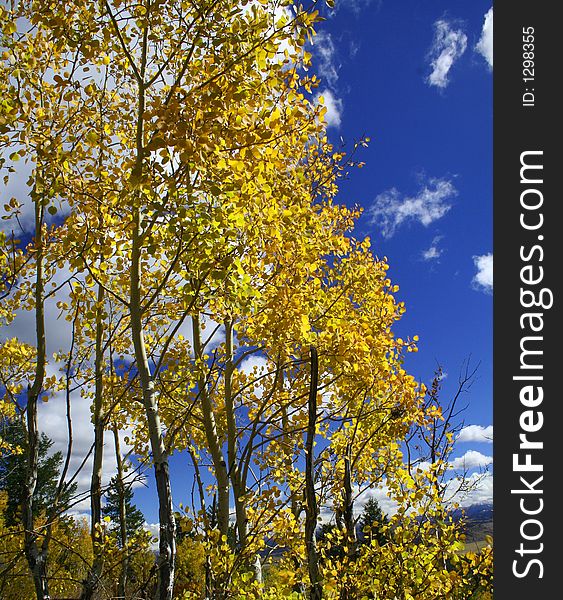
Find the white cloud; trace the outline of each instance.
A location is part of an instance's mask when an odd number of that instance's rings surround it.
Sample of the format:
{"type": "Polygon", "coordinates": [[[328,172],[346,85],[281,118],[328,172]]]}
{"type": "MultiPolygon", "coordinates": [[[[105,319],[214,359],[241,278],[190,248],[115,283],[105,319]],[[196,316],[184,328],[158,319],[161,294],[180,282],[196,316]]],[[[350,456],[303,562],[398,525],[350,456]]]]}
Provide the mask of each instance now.
{"type": "MultiPolygon", "coordinates": [[[[70,394],[73,443],[67,480],[74,475],[85,461],[74,481],[78,483],[77,495],[83,499],[71,507],[70,515],[89,516],[90,504],[88,497],[93,463],[93,455],[90,451],[94,438],[91,412],[92,382],[83,386],[82,391],[90,396],[83,396],[78,388],[70,394]]],[[[56,295],[49,298],[45,303],[45,320],[48,363],[46,369],[46,377],[60,377],[62,364],[52,358],[53,353],[58,351],[69,352],[72,336],[72,324],[65,320],[56,304],[59,300],[70,303],[69,286],[64,285],[73,275],[66,265],[56,271],[52,281],[58,286],[62,286],[56,295]]],[[[66,458],[68,439],[65,392],[57,391],[45,402],[38,403],[38,428],[53,441],[52,453],[60,451],[66,458]]],[[[0,342],[15,337],[22,342],[36,346],[35,321],[34,311],[19,309],[14,320],[5,327],[0,328],[0,342]]],[[[117,471],[117,465],[112,431],[106,431],[104,438],[102,486],[106,486],[117,471]]],[[[225,340],[225,327],[206,316],[203,319],[206,327],[202,337],[207,341],[206,350],[210,351],[225,340]]],[[[131,451],[131,446],[125,443],[125,438],[133,438],[132,427],[127,427],[119,431],[121,451],[124,455],[131,451]]],[[[192,336],[190,319],[186,319],[179,331],[191,342],[192,336]]],[[[142,485],[142,479],[134,479],[133,488],[142,485]]],[[[83,275],[74,275],[74,279],[83,279],[83,275]]],[[[132,481],[133,475],[131,470],[128,481],[132,481]]],[[[125,353],[127,358],[134,359],[125,353]]]]}
{"type": "MultiPolygon", "coordinates": [[[[355,516],[360,515],[363,511],[366,503],[372,498],[376,500],[384,514],[390,516],[396,513],[398,508],[397,502],[389,496],[389,488],[385,483],[377,487],[364,489],[360,494],[358,494],[354,503],[354,510],[355,516]]],[[[354,486],[355,494],[359,490],[354,486]]]]}
{"type": "Polygon", "coordinates": [[[391,237],[402,224],[414,221],[426,226],[443,217],[451,208],[450,199],[457,195],[457,191],[450,180],[445,179],[431,178],[422,187],[415,197],[402,197],[397,189],[393,188],[382,193],[377,196],[373,205],[368,212],[371,217],[371,222],[381,227],[382,235],[387,238],[391,237]]]}
{"type": "MultiPolygon", "coordinates": [[[[341,64],[338,59],[336,46],[330,33],[320,31],[314,36],[309,49],[313,55],[312,63],[314,71],[319,75],[323,89],[314,95],[314,102],[318,104],[321,96],[323,97],[325,106],[327,110],[324,118],[327,127],[339,128],[341,123],[343,107],[343,102],[338,96],[338,91],[337,86],[341,64]]],[[[351,48],[351,53],[357,52],[357,47],[353,42],[351,48]]]]}
{"type": "MultiPolygon", "coordinates": [[[[35,206],[30,196],[30,188],[27,182],[32,174],[34,166],[33,161],[21,161],[10,165],[16,170],[9,177],[7,185],[3,185],[2,194],[3,201],[0,205],[0,231],[11,232],[13,231],[16,237],[20,236],[22,232],[30,233],[34,230],[35,214],[35,206]],[[20,205],[19,213],[17,219],[12,217],[5,219],[2,217],[7,216],[3,206],[8,203],[11,198],[15,198],[20,205]]],[[[58,210],[57,215],[52,215],[46,211],[44,216],[46,223],[51,224],[61,217],[68,215],[70,209],[66,200],[54,199],[51,204],[58,210]]]]}
{"type": "Polygon", "coordinates": [[[159,549],[159,545],[160,523],[149,523],[145,521],[143,528],[150,533],[152,537],[151,540],[150,547],[152,551],[156,551],[159,549]]]}
{"type": "Polygon", "coordinates": [[[253,354],[242,362],[239,369],[248,377],[247,384],[254,382],[255,384],[253,390],[251,390],[258,398],[262,398],[264,391],[264,380],[261,378],[268,374],[268,363],[266,358],[258,354],[253,354]]]}
{"type": "Polygon", "coordinates": [[[434,23],[435,31],[433,44],[428,55],[432,69],[432,71],[426,80],[429,85],[444,89],[449,83],[448,77],[450,70],[455,62],[462,56],[466,49],[467,45],[467,35],[460,29],[454,30],[446,20],[441,19],[434,23]]]}
{"type": "Polygon", "coordinates": [[[319,98],[322,96],[324,100],[324,105],[327,109],[324,117],[327,127],[332,127],[337,128],[340,126],[341,122],[343,106],[342,100],[336,97],[330,90],[326,89],[315,97],[315,102],[319,103],[319,98]]]}
{"type": "MultiPolygon", "coordinates": [[[[56,352],[61,350],[65,352],[69,350],[72,334],[72,324],[65,320],[64,316],[60,316],[60,310],[57,306],[57,301],[70,302],[69,294],[70,290],[69,285],[64,285],[72,276],[71,272],[66,266],[57,269],[49,285],[53,283],[60,288],[56,295],[49,297],[45,302],[45,320],[47,355],[49,356],[56,352]]],[[[33,310],[18,309],[13,321],[0,329],[0,341],[15,337],[21,342],[36,346],[35,319],[35,314],[33,310]]]]}
{"type": "MultiPolygon", "coordinates": [[[[444,504],[451,507],[454,502],[463,507],[468,507],[475,504],[493,503],[493,476],[490,471],[476,472],[462,476],[454,476],[445,482],[444,499],[444,504]]],[[[354,484],[353,491],[355,496],[354,507],[354,516],[360,517],[368,500],[372,498],[377,501],[383,513],[389,517],[394,516],[399,507],[397,501],[391,497],[391,492],[385,481],[375,488],[367,488],[358,494],[358,487],[354,484]]],[[[319,521],[323,523],[334,522],[334,513],[332,504],[330,500],[321,506],[319,521]]],[[[478,462],[474,456],[473,462],[481,464],[485,462],[488,466],[493,460],[480,454],[481,458],[478,462]]],[[[430,463],[422,463],[416,467],[424,471],[430,467],[430,463]]],[[[473,460],[469,457],[467,463],[473,460]]]]}
{"type": "Polygon", "coordinates": [[[341,123],[343,104],[342,100],[336,96],[336,89],[339,76],[340,64],[337,60],[337,56],[336,47],[330,34],[322,31],[316,34],[312,42],[313,64],[321,79],[324,89],[315,95],[314,102],[318,103],[321,96],[323,97],[326,108],[325,121],[328,127],[338,128],[341,123]]]}
{"type": "Polygon", "coordinates": [[[455,470],[469,470],[477,468],[484,468],[493,463],[493,459],[491,456],[487,456],[475,450],[468,450],[463,456],[456,458],[449,462],[450,469],[455,470]]]}
{"type": "Polygon", "coordinates": [[[483,56],[487,63],[490,70],[493,68],[493,8],[491,7],[485,15],[481,36],[475,47],[475,51],[483,56]]]}
{"type": "Polygon", "coordinates": [[[470,425],[461,429],[459,434],[456,439],[457,442],[475,442],[492,443],[493,439],[493,426],[491,425],[484,427],[480,425],[470,425]]]}
{"type": "MultiPolygon", "coordinates": [[[[360,517],[368,500],[373,498],[377,501],[384,514],[388,516],[392,516],[397,512],[398,504],[394,499],[390,497],[390,491],[386,482],[382,482],[379,486],[371,488],[364,488],[361,493],[357,484],[353,484],[353,491],[354,503],[353,507],[354,517],[360,517]]],[[[319,523],[327,523],[334,522],[335,515],[332,496],[330,496],[320,503],[319,523]]]]}
{"type": "Polygon", "coordinates": [[[468,507],[474,504],[493,503],[493,475],[490,473],[475,473],[465,478],[455,477],[448,481],[446,495],[448,500],[457,502],[463,507],[468,507]]]}
{"type": "Polygon", "coordinates": [[[384,0],[337,0],[333,9],[329,14],[332,16],[342,10],[350,10],[355,16],[359,16],[361,12],[369,7],[373,6],[377,12],[379,10],[384,0]]]}
{"type": "Polygon", "coordinates": [[[259,377],[267,373],[267,367],[268,363],[265,357],[259,354],[253,354],[248,358],[243,361],[240,366],[240,370],[247,375],[253,375],[256,368],[256,376],[259,377]]]}
{"type": "Polygon", "coordinates": [[[438,242],[439,243],[443,236],[435,236],[432,241],[430,247],[422,252],[422,260],[427,261],[435,260],[439,259],[443,252],[443,250],[438,247],[438,242]]]}
{"type": "Polygon", "coordinates": [[[477,272],[473,278],[472,283],[473,287],[478,290],[487,293],[492,293],[493,287],[493,254],[491,253],[485,255],[473,256],[473,259],[477,272]]]}
{"type": "MultiPolygon", "coordinates": [[[[461,477],[452,477],[446,483],[444,501],[447,506],[456,501],[461,507],[467,507],[476,504],[492,503],[493,497],[493,473],[488,472],[477,472],[461,477]]],[[[398,503],[390,495],[390,491],[387,485],[385,483],[375,488],[368,488],[358,495],[354,504],[354,513],[356,517],[362,513],[366,502],[371,498],[375,498],[384,514],[390,517],[397,513],[398,503]]],[[[322,512],[321,522],[329,522],[333,517],[333,513],[330,507],[326,507],[322,512]]],[[[429,464],[417,465],[423,470],[429,467],[429,464]]]]}
{"type": "Polygon", "coordinates": [[[356,56],[360,49],[360,43],[355,40],[351,40],[349,44],[349,56],[350,58],[354,58],[356,56]]]}
{"type": "MultiPolygon", "coordinates": [[[[80,391],[71,393],[71,411],[73,443],[68,476],[73,476],[87,456],[88,458],[75,480],[78,485],[77,494],[84,495],[89,491],[93,461],[93,453],[88,456],[94,437],[91,415],[90,400],[81,396],[80,391]]],[[[66,457],[68,438],[66,408],[66,400],[64,392],[57,392],[46,402],[40,402],[38,406],[38,428],[53,441],[52,452],[60,451],[66,457]]],[[[117,471],[113,433],[106,430],[104,438],[102,486],[107,485],[111,477],[115,475],[117,471]]],[[[132,437],[131,429],[127,428],[119,431],[121,452],[126,453],[130,451],[131,447],[125,443],[125,437],[132,437]]],[[[90,507],[88,497],[78,504],[72,507],[72,511],[87,512],[90,507]]],[[[58,365],[49,364],[47,368],[47,376],[58,374],[58,365]]]]}
{"type": "Polygon", "coordinates": [[[331,35],[323,31],[319,31],[315,36],[312,42],[314,58],[312,63],[317,66],[318,74],[327,86],[334,88],[337,82],[339,76],[338,72],[340,68],[340,64],[336,62],[336,48],[331,35]]]}
{"type": "Polygon", "coordinates": [[[437,247],[438,246],[432,245],[431,247],[426,250],[422,252],[422,256],[423,260],[428,261],[434,260],[438,259],[441,255],[442,254],[442,250],[437,247]]]}
{"type": "MultiPolygon", "coordinates": [[[[288,7],[277,5],[274,10],[273,17],[273,23],[277,24],[282,18],[286,19],[288,23],[292,21],[294,17],[291,11],[288,7]]],[[[285,52],[287,51],[290,57],[294,51],[293,45],[287,39],[283,39],[279,45],[276,53],[277,55],[277,59],[282,63],[285,59],[285,52]]],[[[247,6],[247,10],[252,10],[252,5],[257,3],[255,2],[249,2],[247,6]]],[[[274,31],[276,27],[274,25],[270,28],[270,32],[274,31]]]]}

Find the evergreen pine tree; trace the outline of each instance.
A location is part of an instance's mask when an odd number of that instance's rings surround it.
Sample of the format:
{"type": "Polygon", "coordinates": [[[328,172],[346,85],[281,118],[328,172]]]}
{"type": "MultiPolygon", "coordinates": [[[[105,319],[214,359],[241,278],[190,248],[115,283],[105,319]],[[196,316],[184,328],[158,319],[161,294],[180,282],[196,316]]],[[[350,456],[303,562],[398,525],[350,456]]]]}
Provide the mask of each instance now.
{"type": "Polygon", "coordinates": [[[363,542],[376,539],[381,546],[386,542],[386,538],[385,534],[382,530],[384,525],[388,524],[388,517],[382,511],[376,498],[371,498],[366,502],[358,523],[358,539],[363,542]]]}
{"type": "MultiPolygon", "coordinates": [[[[130,485],[123,485],[123,495],[125,507],[125,518],[127,539],[129,539],[142,529],[145,521],[143,513],[133,503],[133,493],[130,485]]],[[[106,503],[101,512],[105,516],[110,517],[111,521],[109,526],[109,530],[119,532],[120,528],[120,501],[118,479],[114,476],[110,481],[108,489],[105,496],[106,503]]],[[[121,539],[118,534],[118,543],[121,547],[121,539]]]]}
{"type": "MultiPolygon", "coordinates": [[[[21,509],[24,498],[26,470],[26,458],[25,449],[27,441],[27,435],[24,423],[18,419],[12,419],[3,421],[1,435],[3,440],[9,443],[11,447],[18,447],[22,452],[9,452],[0,454],[0,490],[7,492],[7,502],[4,514],[5,524],[13,527],[21,522],[21,509]]],[[[38,449],[39,456],[37,478],[33,503],[34,514],[36,517],[54,504],[60,471],[63,461],[63,455],[60,451],[49,453],[54,443],[46,434],[42,433],[39,438],[38,449]]],[[[69,505],[72,498],[76,492],[77,484],[73,483],[63,491],[59,500],[60,511],[64,511],[69,505]]]]}

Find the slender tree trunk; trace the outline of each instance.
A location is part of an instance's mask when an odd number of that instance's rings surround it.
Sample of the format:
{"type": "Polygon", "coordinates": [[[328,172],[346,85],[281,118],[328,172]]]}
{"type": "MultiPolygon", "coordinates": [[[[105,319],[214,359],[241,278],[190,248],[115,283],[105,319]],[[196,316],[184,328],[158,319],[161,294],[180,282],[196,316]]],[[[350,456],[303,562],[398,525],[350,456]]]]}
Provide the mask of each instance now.
{"type": "MultiPolygon", "coordinates": [[[[159,600],[172,600],[174,583],[176,548],[176,530],[170,481],[168,457],[165,446],[154,385],[148,362],[143,325],[142,286],[142,268],[143,228],[141,210],[143,195],[135,189],[133,200],[131,265],[129,310],[133,345],[147,423],[159,504],[159,550],[158,565],[159,579],[155,597],[159,600]]],[[[146,151],[144,145],[144,125],[146,102],[146,85],[144,80],[146,71],[149,30],[148,20],[143,30],[140,65],[139,70],[135,72],[138,87],[136,135],[136,154],[131,176],[132,182],[138,182],[142,177],[146,151]]],[[[145,5],[148,14],[150,10],[150,2],[145,5]]]]}
{"type": "Polygon", "coordinates": [[[344,490],[344,508],[343,513],[345,529],[347,535],[348,555],[350,559],[356,558],[357,546],[356,523],[353,515],[354,501],[351,477],[351,470],[350,455],[348,453],[344,460],[345,469],[343,486],[344,490]]]}
{"type": "Polygon", "coordinates": [[[323,592],[319,568],[319,562],[315,536],[318,517],[318,509],[314,484],[314,443],[316,431],[317,411],[318,365],[318,358],[316,348],[311,346],[310,350],[311,360],[311,377],[308,404],[308,419],[305,443],[306,462],[305,481],[305,537],[310,585],[309,600],[322,600],[323,592]]]}
{"type": "MultiPolygon", "coordinates": [[[[188,451],[192,460],[199,494],[200,506],[204,529],[204,535],[207,542],[212,525],[207,512],[206,505],[204,487],[196,454],[192,449],[188,447],[188,451]]],[[[214,586],[214,581],[211,560],[210,556],[206,554],[204,563],[205,575],[205,599],[210,600],[212,597],[214,586]]],[[[195,505],[193,508],[195,515],[195,505]]]]}
{"type": "MultiPolygon", "coordinates": [[[[227,536],[229,527],[229,476],[227,466],[219,440],[213,408],[207,390],[205,378],[200,376],[198,382],[206,438],[217,482],[217,526],[222,536],[227,536]]],[[[199,315],[194,315],[192,319],[193,340],[196,359],[200,361],[203,360],[203,350],[201,342],[199,315]]]]}
{"type": "Polygon", "coordinates": [[[33,386],[28,393],[27,416],[28,437],[27,444],[27,467],[25,496],[22,509],[22,519],[24,523],[24,549],[27,561],[32,574],[37,600],[49,600],[49,590],[47,574],[47,552],[41,552],[37,543],[38,537],[34,527],[33,508],[33,501],[37,480],[38,452],[37,403],[37,396],[33,396],[33,386]]]}
{"type": "Polygon", "coordinates": [[[105,417],[103,409],[103,315],[104,289],[99,285],[97,295],[96,318],[95,347],[95,386],[93,414],[94,432],[93,466],[92,470],[90,490],[91,522],[91,536],[94,553],[94,560],[85,582],[81,596],[81,600],[91,600],[99,584],[103,569],[103,536],[101,498],[102,494],[103,456],[105,417]]]}
{"type": "Polygon", "coordinates": [[[53,526],[59,516],[61,497],[65,489],[65,482],[72,454],[73,438],[70,397],[71,372],[75,339],[75,326],[78,313],[78,306],[77,313],[73,322],[71,344],[67,359],[66,370],[66,409],[67,431],[68,436],[66,456],[62,470],[59,476],[59,480],[52,504],[47,511],[47,522],[40,551],[45,560],[48,556],[49,545],[52,538],[52,534],[53,526]]]}
{"type": "MultiPolygon", "coordinates": [[[[228,318],[225,322],[226,348],[226,356],[224,376],[224,382],[225,405],[227,425],[228,472],[232,487],[235,504],[235,514],[238,539],[238,550],[243,556],[246,552],[248,540],[248,519],[245,496],[247,492],[245,478],[242,472],[238,454],[236,415],[234,409],[232,389],[233,361],[233,328],[232,323],[228,318]]],[[[259,555],[257,553],[252,556],[248,556],[247,565],[252,571],[257,582],[262,583],[262,569],[259,555]]]]}
{"type": "Polygon", "coordinates": [[[34,199],[35,209],[35,246],[36,258],[35,307],[36,347],[37,351],[34,380],[27,390],[27,404],[26,408],[27,426],[27,441],[25,491],[22,509],[22,522],[24,530],[24,551],[33,579],[37,600],[49,600],[49,591],[47,573],[47,547],[41,550],[37,542],[38,535],[35,531],[33,509],[35,489],[37,484],[39,435],[37,421],[37,404],[43,388],[46,364],[46,349],[44,307],[44,279],[43,262],[44,258],[43,221],[43,207],[37,195],[34,199]]]}
{"type": "MultiPolygon", "coordinates": [[[[289,422],[287,412],[287,408],[284,406],[282,410],[282,424],[284,432],[284,441],[287,448],[287,456],[285,461],[286,469],[290,471],[294,470],[292,458],[289,448],[289,422]]],[[[297,523],[303,507],[294,490],[290,490],[290,509],[297,523]]],[[[293,591],[299,594],[305,595],[306,589],[303,579],[298,577],[293,587],[293,591]]],[[[296,572],[299,573],[303,567],[303,562],[297,554],[294,554],[292,559],[296,572]]]]}
{"type": "Polygon", "coordinates": [[[125,501],[123,463],[121,453],[118,427],[114,424],[113,429],[114,442],[117,465],[117,484],[119,507],[119,523],[122,554],[118,586],[118,597],[125,600],[127,580],[127,574],[129,559],[129,550],[127,546],[128,541],[127,536],[126,508],[125,501]]]}
{"type": "MultiPolygon", "coordinates": [[[[293,464],[289,426],[289,420],[287,410],[287,406],[283,405],[281,413],[282,417],[283,438],[283,450],[285,454],[284,460],[285,468],[288,472],[293,472],[295,468],[293,464]]],[[[298,521],[302,510],[302,505],[296,495],[295,491],[290,489],[290,500],[289,505],[296,522],[298,521]]],[[[306,593],[305,585],[302,578],[298,578],[293,587],[293,591],[303,595],[306,593]]],[[[302,561],[295,553],[292,559],[296,572],[300,572],[303,565],[302,561]]],[[[283,389],[284,374],[282,370],[280,377],[280,388],[283,389]]]]}
{"type": "MultiPolygon", "coordinates": [[[[347,453],[344,459],[344,468],[345,466],[343,485],[343,508],[342,513],[346,535],[346,543],[348,559],[354,561],[357,555],[357,545],[356,526],[353,514],[354,505],[351,475],[350,448],[348,448],[347,453]]],[[[348,600],[356,597],[356,591],[353,580],[348,579],[347,585],[343,585],[340,595],[340,600],[348,600]]]]}
{"type": "MultiPolygon", "coordinates": [[[[138,207],[134,209],[133,220],[132,258],[130,282],[130,301],[129,305],[133,345],[147,423],[159,504],[159,553],[158,562],[159,580],[156,596],[157,600],[172,600],[173,594],[176,549],[175,534],[176,530],[170,481],[168,458],[165,446],[154,385],[148,362],[143,327],[143,317],[141,283],[141,270],[142,236],[140,212],[138,207]]],[[[144,105],[139,114],[144,115],[144,105]]]]}
{"type": "Polygon", "coordinates": [[[244,492],[241,485],[240,475],[240,471],[237,459],[237,450],[238,452],[236,421],[232,392],[233,356],[233,334],[232,323],[228,318],[225,322],[225,346],[226,352],[224,374],[224,397],[227,427],[227,440],[228,474],[233,490],[235,502],[235,508],[236,524],[238,536],[238,545],[240,550],[243,550],[246,544],[247,531],[246,524],[246,513],[242,496],[244,492]]]}

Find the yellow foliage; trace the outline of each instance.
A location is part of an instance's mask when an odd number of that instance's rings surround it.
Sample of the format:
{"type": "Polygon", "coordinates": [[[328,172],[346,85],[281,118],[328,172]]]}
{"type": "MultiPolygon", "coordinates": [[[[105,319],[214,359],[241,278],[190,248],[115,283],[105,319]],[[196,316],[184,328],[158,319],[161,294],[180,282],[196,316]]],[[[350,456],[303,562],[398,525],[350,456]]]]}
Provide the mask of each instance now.
{"type": "MultiPolygon", "coordinates": [[[[16,339],[0,344],[3,396],[0,417],[9,415],[40,359],[67,364],[66,374],[42,379],[42,393],[80,387],[81,402],[94,402],[93,379],[112,425],[132,432],[126,441],[147,462],[160,456],[160,475],[170,453],[187,451],[210,471],[196,483],[212,478],[206,496],[217,498],[216,523],[203,511],[194,518],[195,537],[178,543],[177,595],[200,599],[205,579],[227,598],[298,598],[294,585],[307,580],[303,519],[304,473],[304,433],[310,420],[311,345],[319,356],[316,427],[317,479],[324,500],[341,512],[345,503],[344,478],[352,487],[374,487],[386,482],[399,508],[388,527],[388,542],[380,547],[368,545],[352,560],[349,550],[339,559],[326,555],[322,568],[327,599],[345,593],[422,600],[452,596],[458,582],[446,563],[457,555],[458,531],[445,514],[435,481],[444,464],[437,462],[428,473],[410,473],[403,463],[402,444],[410,429],[443,418],[438,407],[424,405],[426,390],[403,367],[405,353],[417,351],[417,337],[397,338],[392,330],[406,309],[388,275],[388,262],[375,256],[369,239],[354,239],[354,225],[361,212],[337,204],[338,180],[347,171],[346,154],[328,143],[325,108],[309,99],[320,81],[303,70],[313,59],[303,46],[312,38],[319,13],[285,3],[220,1],[208,5],[181,0],[138,3],[73,1],[22,3],[1,10],[0,140],[8,165],[24,158],[31,164],[30,199],[36,211],[36,236],[23,251],[0,233],[3,305],[0,320],[7,323],[19,309],[40,312],[49,301],[73,331],[72,345],[48,357],[16,339]],[[285,550],[282,563],[270,567],[269,582],[256,581],[257,562],[267,542],[285,550]],[[236,535],[228,531],[231,496],[235,501],[236,535]],[[92,350],[102,330],[103,357],[97,365],[92,350]],[[17,22],[31,24],[26,34],[17,31],[17,22]],[[60,272],[69,273],[63,286],[56,282],[60,272]],[[38,298],[38,273],[46,291],[38,298]]],[[[53,594],[79,594],[78,583],[93,560],[87,527],[67,520],[55,523],[49,563],[53,594]]],[[[18,532],[9,532],[1,542],[17,576],[5,593],[32,595],[18,532]]],[[[109,535],[104,541],[106,589],[124,553],[109,535]]],[[[141,575],[150,579],[151,556],[145,539],[130,560],[141,575]]],[[[471,562],[468,570],[488,576],[486,558],[471,562]]],[[[10,200],[4,210],[15,223],[21,204],[10,200]]]]}

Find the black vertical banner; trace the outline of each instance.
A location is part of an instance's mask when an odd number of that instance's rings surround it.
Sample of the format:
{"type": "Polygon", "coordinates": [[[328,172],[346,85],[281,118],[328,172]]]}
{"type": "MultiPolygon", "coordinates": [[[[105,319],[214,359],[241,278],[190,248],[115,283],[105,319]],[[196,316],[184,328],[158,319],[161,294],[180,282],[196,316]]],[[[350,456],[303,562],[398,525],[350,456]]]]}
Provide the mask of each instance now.
{"type": "Polygon", "coordinates": [[[563,276],[563,236],[561,210],[563,203],[563,151],[556,143],[561,136],[563,104],[558,88],[562,78],[561,24],[556,15],[557,3],[535,1],[506,0],[494,3],[494,459],[494,528],[494,599],[501,600],[561,597],[561,579],[563,575],[561,560],[563,492],[560,462],[563,437],[562,407],[563,401],[563,341],[561,280],[563,276]]]}

